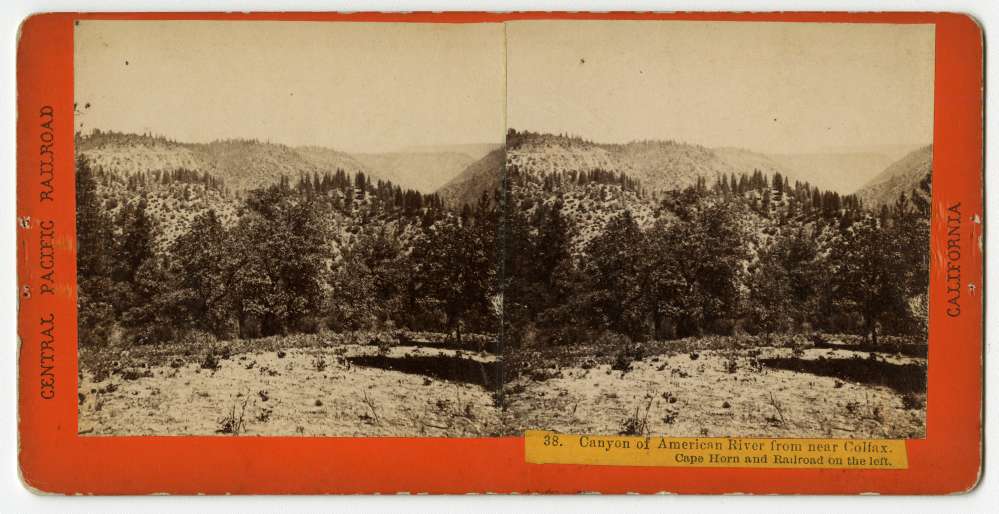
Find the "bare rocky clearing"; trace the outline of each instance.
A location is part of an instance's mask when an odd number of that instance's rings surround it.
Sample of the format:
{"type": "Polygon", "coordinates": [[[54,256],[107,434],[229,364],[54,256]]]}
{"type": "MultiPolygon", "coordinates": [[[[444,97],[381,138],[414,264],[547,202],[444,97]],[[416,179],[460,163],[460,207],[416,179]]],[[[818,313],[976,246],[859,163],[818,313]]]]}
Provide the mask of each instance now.
{"type": "Polygon", "coordinates": [[[483,437],[519,434],[526,429],[552,429],[560,432],[614,434],[624,433],[681,436],[829,437],[838,438],[922,438],[925,434],[925,379],[926,359],[895,352],[871,352],[845,348],[739,347],[672,350],[655,347],[626,366],[598,355],[566,359],[571,365],[545,367],[546,358],[535,356],[529,369],[506,383],[503,408],[495,393],[499,378],[499,358],[487,352],[428,346],[380,347],[368,344],[309,345],[284,349],[276,348],[241,347],[206,364],[204,355],[176,352],[141,357],[127,354],[104,370],[86,366],[92,359],[81,359],[79,432],[86,435],[251,435],[483,437]]]}
{"type": "MultiPolygon", "coordinates": [[[[506,421],[514,427],[548,429],[561,432],[611,434],[625,433],[699,437],[710,436],[849,438],[922,438],[925,433],[925,395],[912,394],[907,401],[897,390],[837,378],[768,367],[762,363],[771,358],[792,358],[792,349],[768,348],[756,350],[720,351],[658,354],[633,363],[626,373],[607,364],[586,363],[553,371],[553,376],[541,382],[524,376],[509,387],[506,421]]],[[[796,359],[811,361],[838,359],[849,365],[855,359],[842,350],[813,349],[805,352],[796,359]]]]}
{"type": "MultiPolygon", "coordinates": [[[[355,360],[380,355],[373,346],[350,345],[334,348],[305,348],[245,353],[219,360],[217,370],[205,369],[198,363],[172,360],[172,364],[133,369],[96,381],[94,374],[85,370],[80,384],[79,429],[81,434],[130,435],[209,435],[226,433],[244,435],[408,436],[490,436],[500,423],[491,392],[482,386],[423,375],[354,364],[355,360]]],[[[495,362],[495,357],[485,354],[433,348],[397,347],[380,356],[389,359],[446,357],[478,364],[495,362]]]]}

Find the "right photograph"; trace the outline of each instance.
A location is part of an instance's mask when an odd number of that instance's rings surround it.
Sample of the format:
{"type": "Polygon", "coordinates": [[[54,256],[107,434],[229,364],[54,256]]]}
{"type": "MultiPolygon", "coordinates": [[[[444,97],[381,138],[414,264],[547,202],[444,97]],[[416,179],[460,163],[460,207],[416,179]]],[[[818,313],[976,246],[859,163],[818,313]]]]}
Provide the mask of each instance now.
{"type": "Polygon", "coordinates": [[[528,429],[594,434],[904,439],[925,437],[928,330],[929,235],[933,136],[934,29],[933,25],[659,21],[547,21],[507,22],[507,125],[501,279],[503,306],[504,418],[512,434],[528,429]]]}

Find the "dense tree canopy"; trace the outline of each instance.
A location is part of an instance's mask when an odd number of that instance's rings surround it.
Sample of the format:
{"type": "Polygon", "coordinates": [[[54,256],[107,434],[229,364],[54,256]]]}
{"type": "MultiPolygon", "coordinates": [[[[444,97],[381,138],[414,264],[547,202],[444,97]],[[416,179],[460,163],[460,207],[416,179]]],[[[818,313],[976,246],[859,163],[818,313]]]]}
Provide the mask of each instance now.
{"type": "Polygon", "coordinates": [[[564,216],[558,200],[536,201],[530,177],[512,189],[511,212],[507,214],[510,240],[504,289],[510,345],[526,340],[556,343],[591,340],[601,331],[617,332],[635,340],[683,337],[708,333],[727,334],[737,330],[753,333],[781,333],[813,329],[862,333],[876,339],[878,331],[904,335],[926,334],[925,303],[928,272],[928,210],[913,195],[878,214],[864,210],[856,198],[823,191],[803,183],[755,172],[738,176],[723,175],[712,186],[699,179],[690,187],[657,195],[660,208],[656,220],[642,227],[628,210],[609,219],[579,254],[569,255],[567,242],[576,230],[564,216]],[[554,224],[560,239],[546,235],[554,224]],[[547,213],[558,213],[553,224],[547,213]]]}
{"type": "Polygon", "coordinates": [[[924,194],[902,195],[895,204],[871,213],[857,199],[757,171],[720,176],[711,186],[701,177],[689,187],[647,197],[637,179],[599,169],[528,176],[511,167],[502,195],[486,193],[477,204],[448,209],[438,197],[404,189],[361,173],[350,176],[341,170],[309,174],[232,196],[218,177],[182,170],[110,178],[81,158],[77,163],[78,290],[81,344],[115,341],[150,343],[182,339],[191,333],[209,333],[218,338],[249,338],[329,329],[339,331],[397,328],[446,332],[461,340],[466,333],[503,333],[505,345],[572,344],[609,331],[635,340],[676,338],[712,333],[776,333],[810,329],[877,334],[926,334],[925,303],[928,276],[929,180],[923,182],[924,194]],[[150,211],[150,198],[162,198],[165,190],[194,212],[169,239],[150,211]],[[577,223],[626,200],[652,206],[653,220],[621,207],[583,234],[577,223]],[[569,212],[565,204],[567,190],[591,193],[581,210],[569,212]],[[129,194],[109,198],[101,195],[116,179],[129,194]],[[234,213],[222,213],[213,201],[221,196],[236,205],[234,213]]]}
{"type": "Polygon", "coordinates": [[[145,195],[156,188],[174,184],[174,180],[205,187],[218,187],[217,178],[191,173],[157,173],[156,180],[124,178],[125,187],[135,189],[125,202],[106,203],[100,199],[97,176],[84,158],[78,162],[78,207],[81,343],[92,344],[113,337],[140,344],[175,340],[199,331],[220,338],[247,338],[321,330],[358,330],[394,327],[453,332],[459,339],[462,331],[495,332],[498,317],[495,311],[497,212],[491,202],[480,203],[461,217],[445,209],[439,197],[407,191],[382,180],[375,183],[361,172],[350,178],[341,171],[301,177],[296,184],[286,178],[271,186],[248,191],[239,201],[239,216],[227,225],[212,207],[199,212],[164,249],[155,245],[160,229],[146,211],[145,195]]]}

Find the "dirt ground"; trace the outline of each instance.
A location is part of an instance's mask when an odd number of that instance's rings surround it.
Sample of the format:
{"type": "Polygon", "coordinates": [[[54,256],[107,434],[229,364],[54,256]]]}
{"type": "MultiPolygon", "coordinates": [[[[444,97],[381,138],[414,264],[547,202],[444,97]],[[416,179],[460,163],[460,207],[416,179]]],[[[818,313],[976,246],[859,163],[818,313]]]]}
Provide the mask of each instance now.
{"type": "MultiPolygon", "coordinates": [[[[554,377],[540,382],[523,376],[508,387],[508,406],[503,419],[515,432],[531,427],[570,433],[639,433],[675,436],[721,436],[871,438],[922,438],[925,433],[925,394],[914,394],[915,406],[903,404],[902,394],[888,387],[868,385],[829,377],[761,366],[758,362],[770,358],[790,358],[795,352],[787,348],[770,348],[747,351],[706,351],[655,355],[632,363],[631,371],[612,370],[609,364],[586,363],[557,370],[554,377]]],[[[858,351],[811,349],[796,354],[802,360],[859,358],[858,351]]],[[[884,361],[912,363],[920,359],[884,355],[884,361]]]]}
{"type": "MultiPolygon", "coordinates": [[[[491,393],[481,386],[445,381],[410,373],[353,365],[348,358],[377,353],[376,347],[352,345],[335,349],[307,348],[244,353],[220,360],[217,370],[203,369],[198,362],[140,368],[131,377],[124,373],[113,374],[99,383],[85,370],[80,384],[79,427],[80,434],[108,435],[211,435],[237,432],[241,435],[414,436],[489,436],[500,423],[491,393]]],[[[408,355],[456,355],[454,350],[407,347],[393,347],[387,355],[393,357],[408,355]]],[[[485,362],[496,359],[493,355],[463,352],[464,357],[485,362]]]]}
{"type": "Polygon", "coordinates": [[[504,407],[500,407],[493,388],[475,382],[477,369],[497,366],[499,357],[486,352],[410,346],[383,348],[362,344],[342,344],[326,347],[241,349],[241,353],[219,357],[215,368],[205,366],[201,355],[159,355],[151,365],[133,357],[110,373],[97,373],[81,364],[79,432],[85,435],[267,435],[482,437],[519,434],[526,429],[547,429],[570,433],[645,434],[688,436],[829,437],[840,438],[922,438],[925,433],[925,393],[920,389],[905,391],[877,383],[829,375],[828,370],[897,370],[899,366],[925,370],[926,358],[825,348],[753,348],[664,351],[660,348],[631,362],[626,370],[608,363],[608,359],[576,358],[570,366],[537,367],[505,384],[504,407]],[[460,364],[466,375],[447,378],[419,366],[442,366],[460,364]]]}

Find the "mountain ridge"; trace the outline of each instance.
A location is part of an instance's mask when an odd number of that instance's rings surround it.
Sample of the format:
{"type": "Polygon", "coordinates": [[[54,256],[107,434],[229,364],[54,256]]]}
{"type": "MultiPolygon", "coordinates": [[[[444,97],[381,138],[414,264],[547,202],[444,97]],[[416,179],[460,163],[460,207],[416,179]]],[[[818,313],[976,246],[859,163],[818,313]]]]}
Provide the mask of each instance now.
{"type": "Polygon", "coordinates": [[[888,156],[874,152],[778,154],[769,154],[738,147],[712,147],[672,140],[643,140],[624,143],[599,143],[573,136],[511,131],[508,143],[508,163],[530,173],[552,173],[560,171],[588,171],[596,169],[626,174],[641,181],[647,191],[658,192],[688,187],[701,178],[711,182],[725,175],[748,173],[758,170],[768,175],[779,173],[792,181],[802,181],[823,189],[845,194],[853,193],[892,162],[888,156]]]}
{"type": "Polygon", "coordinates": [[[129,175],[146,172],[182,169],[209,173],[222,179],[227,187],[234,191],[243,191],[275,183],[283,176],[294,178],[303,175],[330,172],[340,169],[351,175],[361,172],[375,180],[389,181],[402,187],[430,194],[456,176],[475,160],[471,155],[451,151],[353,153],[322,146],[292,146],[253,139],[230,139],[199,143],[180,142],[160,136],[97,130],[86,135],[77,135],[77,154],[87,157],[94,165],[114,174],[129,175]]]}
{"type": "Polygon", "coordinates": [[[506,147],[499,147],[480,159],[471,163],[460,173],[438,189],[437,193],[447,205],[458,209],[464,204],[473,205],[481,198],[482,194],[497,190],[502,183],[506,160],[506,147]]]}
{"type": "Polygon", "coordinates": [[[925,201],[929,202],[929,187],[932,176],[932,145],[927,145],[913,151],[896,161],[890,164],[880,173],[867,182],[857,193],[867,207],[878,207],[895,202],[901,194],[912,195],[917,195],[925,201]]]}

